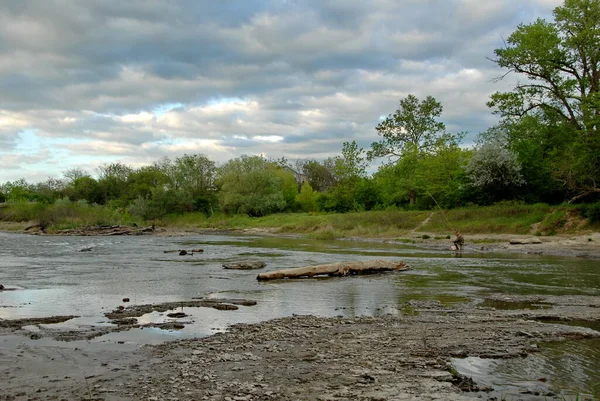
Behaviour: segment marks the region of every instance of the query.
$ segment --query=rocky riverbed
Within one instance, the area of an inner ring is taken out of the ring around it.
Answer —
[[[290,400],[446,400],[499,399],[493,390],[458,374],[452,367],[453,358],[477,357],[488,358],[523,358],[538,351],[540,344],[550,341],[576,341],[600,337],[600,332],[585,327],[563,324],[577,321],[597,324],[600,319],[600,296],[508,296],[497,294],[489,297],[483,305],[468,304],[447,308],[435,301],[411,301],[406,303],[400,316],[337,318],[324,318],[313,316],[295,316],[253,324],[237,324],[226,332],[203,338],[170,342],[138,348],[114,344],[112,348],[22,345],[12,349],[0,347],[0,400],[217,400],[221,401]],[[542,385],[548,379],[540,376],[540,388],[520,398],[524,400],[563,400]],[[486,305],[505,305],[503,309]]]

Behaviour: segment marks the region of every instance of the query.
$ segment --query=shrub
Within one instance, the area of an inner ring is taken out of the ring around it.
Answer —
[[[600,202],[598,202],[593,204],[587,205],[581,208],[581,212],[582,216],[588,218],[591,224],[592,223],[596,223],[600,222]]]

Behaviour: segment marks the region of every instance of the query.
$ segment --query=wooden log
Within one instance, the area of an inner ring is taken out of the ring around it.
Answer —
[[[360,274],[372,274],[387,271],[399,271],[410,270],[409,266],[402,262],[397,262],[382,260],[372,260],[374,261],[356,262],[344,262],[287,269],[279,270],[258,274],[257,280],[271,280],[287,278],[292,278],[313,277],[321,275],[334,276],[344,276]]]

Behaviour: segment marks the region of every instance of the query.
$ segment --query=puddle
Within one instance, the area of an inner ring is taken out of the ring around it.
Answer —
[[[475,357],[452,360],[453,365],[460,374],[470,377],[481,386],[491,386],[495,390],[490,393],[482,393],[483,399],[495,397],[499,400],[548,401],[552,400],[569,401],[582,401],[586,399],[600,399],[600,377],[598,376],[596,362],[600,356],[600,339],[540,344],[540,352],[530,355],[525,358],[507,359],[486,359]]]

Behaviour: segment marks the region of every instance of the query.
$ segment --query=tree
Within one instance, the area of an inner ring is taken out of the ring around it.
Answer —
[[[302,185],[300,193],[296,197],[296,201],[304,212],[313,212],[318,209],[317,205],[317,201],[318,193],[314,192],[307,180]]]
[[[322,192],[334,186],[336,182],[334,167],[335,164],[334,159],[330,158],[322,162],[312,159],[299,161],[300,167],[299,169],[304,177],[304,179],[308,181],[313,190],[318,192]]]
[[[206,156],[201,154],[194,155],[185,155],[176,159],[174,165],[174,176],[175,186],[189,192],[195,198],[206,195],[210,192],[214,191],[214,183],[216,172],[216,164]]]
[[[250,156],[244,155],[238,158],[231,160],[219,169],[217,176],[217,184],[220,188],[220,199],[223,209],[229,213],[236,213],[247,214],[254,217],[260,217],[274,212],[283,210],[286,206],[285,198],[281,188],[281,179],[274,173],[279,167],[259,156]]]
[[[146,199],[152,197],[152,190],[157,187],[161,187],[166,185],[169,179],[156,165],[151,165],[147,166],[143,166],[129,174],[127,182],[128,190],[127,198],[130,200],[141,198]]]
[[[77,168],[72,168],[67,170],[63,172],[63,176],[67,183],[68,184],[72,184],[76,179],[81,178],[85,176],[89,176],[89,174],[83,169],[79,167],[75,167]]]
[[[510,35],[504,47],[495,50],[495,63],[509,71],[505,74],[516,73],[526,78],[515,86],[511,92],[494,94],[488,104],[506,119],[514,121],[531,114],[557,121],[569,139],[557,155],[562,163],[556,164],[555,178],[573,191],[573,201],[594,193],[600,193],[600,0],[565,0],[564,4],[554,9],[554,22],[539,19],[530,24],[522,24]]]
[[[410,94],[405,98],[400,100],[400,105],[394,114],[390,115],[376,127],[378,134],[384,138],[380,141],[372,143],[372,149],[368,152],[369,160],[378,157],[391,157],[399,160],[408,148],[415,148],[419,151],[425,151],[432,147],[439,135],[445,131],[444,123],[437,121],[443,110],[441,103],[431,96],[420,102],[416,96]]]
[[[80,200],[85,200],[91,204],[95,203],[100,204],[104,203],[104,193],[98,182],[90,176],[82,176],[77,178],[67,187],[65,191],[68,197],[73,201]]]
[[[123,198],[128,191],[127,185],[129,177],[133,172],[133,169],[129,166],[118,162],[103,165],[97,168],[99,177],[98,180],[98,184],[102,190],[104,197],[104,203],[105,203]]]
[[[363,155],[366,152],[361,148],[359,149],[355,141],[350,142],[343,142],[342,157],[339,156],[334,159],[334,170],[335,176],[338,181],[351,180],[366,176],[367,161]]]
[[[509,198],[514,188],[525,184],[521,174],[521,167],[518,162],[516,154],[508,150],[506,146],[498,141],[493,141],[482,144],[474,153],[466,169],[467,174],[473,186],[481,190],[485,191],[492,196],[492,201]]]

